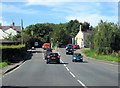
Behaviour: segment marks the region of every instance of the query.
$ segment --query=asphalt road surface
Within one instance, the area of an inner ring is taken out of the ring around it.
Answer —
[[[89,86],[109,86],[113,87],[114,86],[118,86],[118,66],[107,63],[105,63],[97,61],[89,60],[85,58],[83,62],[72,62],[71,58],[73,57],[70,55],[66,55],[65,52],[65,48],[61,48],[60,47],[59,52],[61,55],[61,63],[59,64],[46,64],[46,62],[43,55],[44,51],[42,49],[38,48],[39,49],[34,50],[32,58],[23,63],[22,65],[10,72],[2,76],[2,85],[5,86],[81,86],[86,88],[87,87],[89,88]]]

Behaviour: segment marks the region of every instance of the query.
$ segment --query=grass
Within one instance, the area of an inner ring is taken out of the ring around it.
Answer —
[[[4,68],[4,67],[8,66],[8,63],[6,62],[1,62],[0,65],[0,69]]]
[[[81,51],[87,56],[90,57],[101,60],[110,61],[120,62],[120,57],[109,55],[98,55],[92,50],[88,49],[85,49]]]
[[[8,45],[0,46],[0,48],[21,48],[26,46],[22,44],[18,45]]]

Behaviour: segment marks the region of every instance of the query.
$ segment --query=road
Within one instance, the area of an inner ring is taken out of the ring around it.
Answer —
[[[112,86],[111,88],[114,86],[118,86],[118,66],[116,65],[107,64],[102,62],[94,61],[84,58],[84,62],[72,62],[71,59],[72,56],[70,55],[66,55],[65,53],[65,49],[60,47],[59,52],[61,55],[61,63],[59,64],[46,64],[46,62],[43,55],[44,52],[41,48],[34,50],[32,58],[23,63],[21,66],[8,73],[2,77],[2,82],[3,86],[80,86],[84,88],[88,88],[91,86]]]

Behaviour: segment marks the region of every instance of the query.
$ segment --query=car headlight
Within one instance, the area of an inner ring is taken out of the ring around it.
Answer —
[[[75,57],[72,59],[77,59]]]

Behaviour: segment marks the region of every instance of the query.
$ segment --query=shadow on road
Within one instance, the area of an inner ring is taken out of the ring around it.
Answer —
[[[88,63],[88,61],[82,61],[84,62],[77,61],[79,62],[76,61],[75,63]]]
[[[51,64],[70,64],[68,63],[48,63]]]
[[[29,88],[31,87],[27,87],[17,86],[3,86],[0,88]]]
[[[29,51],[32,53],[44,53],[41,51]]]

